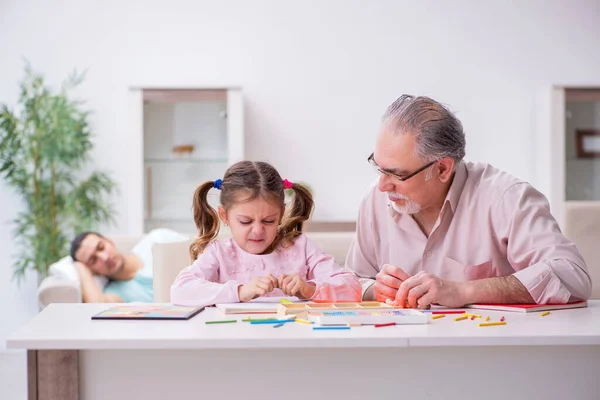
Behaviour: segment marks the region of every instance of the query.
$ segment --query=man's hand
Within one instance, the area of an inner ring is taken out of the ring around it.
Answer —
[[[84,279],[84,277],[88,277],[92,278],[93,274],[91,270],[86,265],[81,262],[77,261],[73,263],[80,277],[80,279]]]
[[[239,298],[241,302],[245,302],[254,299],[254,298],[264,296],[272,291],[277,285],[277,279],[272,275],[270,274],[266,276],[255,277],[249,282],[241,286],[238,290]]]
[[[315,285],[308,283],[301,277],[297,274],[285,275],[281,275],[278,281],[280,289],[288,296],[295,296],[301,299],[310,299],[314,294],[316,289]]]
[[[123,299],[116,295],[102,292],[102,290],[98,285],[94,279],[94,275],[90,269],[84,264],[80,262],[74,262],[74,265],[79,275],[82,293],[82,300],[86,303],[116,303],[123,302]]]
[[[465,284],[460,282],[454,282],[441,279],[433,274],[421,271],[415,275],[403,281],[399,287],[392,305],[397,306],[426,309],[432,304],[436,304],[452,308],[462,307],[466,304],[465,297]]]
[[[381,270],[376,276],[376,282],[374,285],[374,292],[376,300],[382,302],[386,302],[386,300],[395,300],[398,290],[402,283],[412,277],[400,268],[391,264],[384,264]]]

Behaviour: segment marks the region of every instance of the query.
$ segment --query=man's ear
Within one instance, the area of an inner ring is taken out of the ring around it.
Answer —
[[[228,224],[227,214],[223,206],[219,205],[218,208],[218,214],[221,221],[227,226]]]
[[[446,183],[452,178],[452,174],[454,169],[454,160],[450,157],[446,157],[437,162],[436,166],[438,173],[438,178],[441,182]]]

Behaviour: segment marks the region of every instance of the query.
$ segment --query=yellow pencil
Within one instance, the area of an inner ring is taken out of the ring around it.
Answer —
[[[541,312],[540,316],[543,317],[550,314],[550,311],[547,311],[542,313]]]
[[[454,318],[454,321],[458,321],[465,320],[469,317],[466,315],[465,315],[458,317]]]
[[[506,325],[506,322],[502,321],[503,322],[489,322],[479,323],[478,326],[481,327],[491,326]]]
[[[438,315],[434,315],[430,318],[434,320],[437,319],[445,317],[445,314],[436,314]]]
[[[311,321],[306,320],[297,318],[296,317],[295,322],[297,322],[307,324],[313,324],[313,322]]]

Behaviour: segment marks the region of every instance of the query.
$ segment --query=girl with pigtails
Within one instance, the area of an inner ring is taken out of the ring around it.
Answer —
[[[332,256],[324,253],[302,233],[303,223],[308,220],[312,212],[314,204],[310,191],[303,185],[284,180],[273,166],[265,162],[242,161],[231,166],[222,178],[199,185],[194,194],[193,205],[194,220],[198,231],[198,237],[190,247],[190,253],[193,263],[181,271],[171,288],[171,300],[173,304],[205,306],[220,303],[245,302],[262,296],[295,296],[301,299],[322,302],[361,301],[361,286],[357,277],[337,264]],[[213,209],[206,200],[210,190],[220,190],[220,204],[217,210]],[[221,222],[230,228],[232,238],[217,240]],[[286,208],[284,189],[292,189],[294,194],[290,203]]]

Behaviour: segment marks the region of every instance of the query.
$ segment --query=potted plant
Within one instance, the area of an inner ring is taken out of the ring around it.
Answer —
[[[0,110],[0,175],[23,200],[24,209],[18,213],[13,221],[15,226],[14,235],[19,249],[14,266],[13,277],[19,281],[30,271],[37,271],[39,281],[47,275],[49,266],[67,254],[70,241],[79,231],[95,229],[99,224],[111,224],[114,220],[114,210],[108,199],[115,189],[114,181],[104,172],[93,172],[86,177],[82,177],[82,172],[89,159],[93,145],[88,120],[89,112],[83,109],[82,102],[70,98],[67,93],[82,82],[84,76],[75,72],[63,84],[59,91],[53,91],[45,85],[43,77],[33,72],[27,63],[24,78],[20,84],[19,100],[15,108],[2,104]]]

